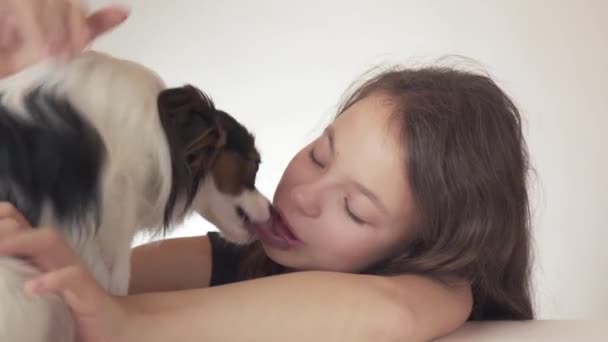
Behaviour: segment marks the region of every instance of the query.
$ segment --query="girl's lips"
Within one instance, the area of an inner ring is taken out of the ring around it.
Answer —
[[[288,238],[291,242],[295,244],[298,243],[302,244],[302,242],[299,238],[294,232],[292,227],[289,224],[285,218],[282,211],[279,208],[277,211],[277,216],[279,220],[280,225],[284,230]]]
[[[260,239],[276,248],[283,249],[287,249],[303,245],[302,241],[295,235],[288,225],[279,211],[274,211],[270,220],[266,223],[253,225],[254,230]]]

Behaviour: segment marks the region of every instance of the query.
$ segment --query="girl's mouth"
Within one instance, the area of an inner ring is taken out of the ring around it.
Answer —
[[[284,218],[280,210],[273,210],[271,218],[267,223],[261,224],[254,224],[253,229],[258,236],[260,240],[276,248],[283,249],[287,249],[303,245],[303,242],[297,237]]]

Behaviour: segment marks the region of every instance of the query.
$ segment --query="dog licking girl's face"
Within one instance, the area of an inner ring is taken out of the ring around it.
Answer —
[[[199,90],[191,86],[165,90],[159,97],[159,110],[172,151],[174,172],[173,179],[175,184],[181,184],[187,194],[186,200],[192,204],[193,209],[218,228],[225,239],[238,244],[251,243],[255,238],[254,226],[268,224],[274,214],[270,201],[256,189],[255,182],[261,159],[252,134],[242,125],[226,112],[216,109],[212,101]],[[168,208],[175,204],[177,193],[170,198]]]

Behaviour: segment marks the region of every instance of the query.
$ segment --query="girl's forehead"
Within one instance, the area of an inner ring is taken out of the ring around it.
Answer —
[[[410,200],[410,192],[407,180],[405,160],[405,148],[401,145],[405,140],[399,138],[399,133],[403,131],[398,126],[399,121],[393,121],[394,106],[380,98],[369,97],[356,103],[336,119],[329,128],[331,132],[335,151],[337,155],[336,162],[344,177],[364,185],[385,203],[391,214],[399,215]],[[329,140],[327,132],[323,139]]]
[[[399,135],[402,131],[399,125],[399,120],[393,120],[395,107],[391,101],[387,100],[387,96],[373,95],[365,98],[357,102],[336,118],[330,127],[340,135],[345,143],[357,145],[362,145],[373,144],[376,146],[388,147],[401,149],[400,142]]]

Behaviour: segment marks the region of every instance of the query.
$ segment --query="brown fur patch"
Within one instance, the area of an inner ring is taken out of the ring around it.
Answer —
[[[226,142],[226,134],[220,127],[214,127],[208,129],[187,145],[184,151],[188,168],[192,174],[199,175],[205,175],[215,162]]]
[[[245,159],[240,154],[233,151],[227,150],[220,153],[215,162],[212,168],[212,173],[219,191],[228,194],[237,195],[247,188],[247,184],[254,184],[256,175],[258,162],[257,163],[256,153],[252,153],[250,158]]]

